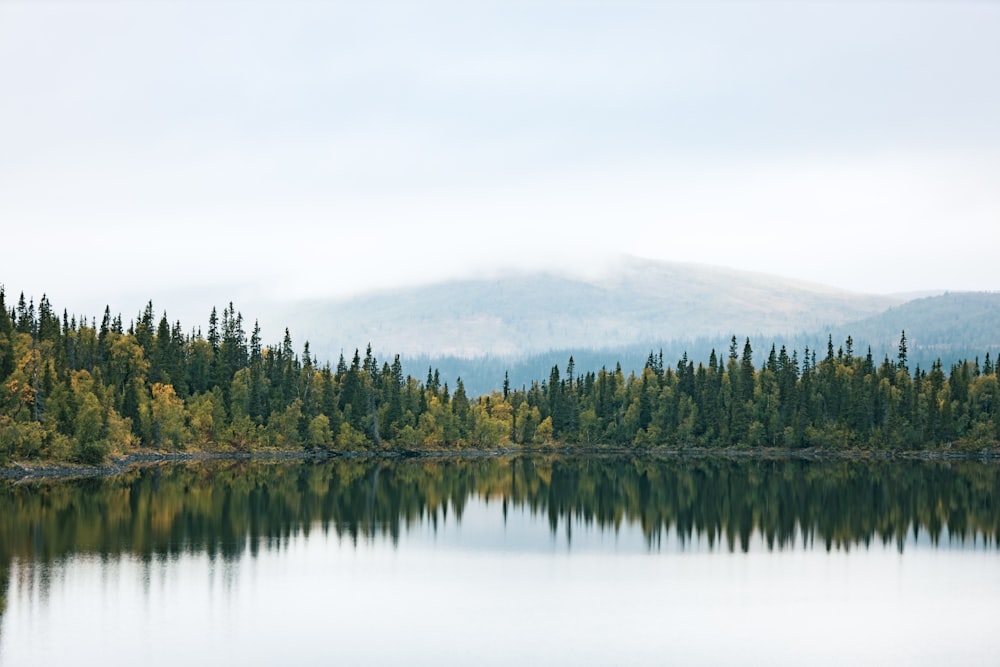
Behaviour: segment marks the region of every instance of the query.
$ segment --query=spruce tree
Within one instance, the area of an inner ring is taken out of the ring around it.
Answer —
[[[898,368],[901,370],[907,370],[907,353],[908,353],[906,336],[905,331],[902,331],[898,348]]]

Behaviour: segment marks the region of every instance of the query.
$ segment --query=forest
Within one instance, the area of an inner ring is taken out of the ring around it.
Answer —
[[[750,340],[731,339],[728,349],[696,363],[685,354],[673,365],[651,351],[641,373],[624,373],[620,367],[577,371],[572,357],[545,378],[481,396],[468,396],[460,378],[450,388],[431,367],[423,380],[404,372],[399,357],[380,362],[369,349],[335,365],[317,360],[305,342],[297,352],[287,328],[281,343],[264,345],[256,322],[247,335],[248,323],[232,304],[211,313],[206,334],[156,315],[151,302],[127,324],[107,307],[100,321],[58,314],[45,296],[36,304],[22,295],[10,308],[0,287],[0,463],[37,460],[93,463],[137,451],[395,451],[546,448],[850,450],[982,450],[1000,442],[1000,387],[991,355],[952,364],[910,368],[904,331],[893,358],[855,350],[851,337],[836,345],[830,336],[825,350],[753,349]]]

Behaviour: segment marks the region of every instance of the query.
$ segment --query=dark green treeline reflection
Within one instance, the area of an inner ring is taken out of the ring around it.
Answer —
[[[231,558],[282,545],[290,536],[319,529],[353,540],[383,535],[395,542],[406,527],[425,520],[433,525],[459,518],[472,497],[487,498],[505,512],[522,507],[547,518],[553,533],[577,521],[613,531],[624,524],[638,524],[652,549],[672,530],[684,544],[698,537],[718,549],[748,550],[753,535],[761,535],[768,548],[816,547],[830,549],[885,543],[903,544],[922,533],[932,542],[995,547],[1000,530],[1000,466],[970,462],[819,462],[758,460],[637,458],[503,457],[493,458],[384,460],[357,459],[315,463],[222,462],[145,468],[114,478],[0,485],[0,572],[6,573],[12,559],[47,563],[75,553],[151,557],[193,552]],[[6,579],[0,582],[0,606]]]

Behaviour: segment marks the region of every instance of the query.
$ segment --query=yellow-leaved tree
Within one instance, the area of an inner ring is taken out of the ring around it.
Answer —
[[[153,440],[157,447],[172,448],[183,448],[185,440],[185,410],[183,401],[177,396],[172,384],[154,383],[151,388],[152,400],[150,405],[152,420],[152,432]]]

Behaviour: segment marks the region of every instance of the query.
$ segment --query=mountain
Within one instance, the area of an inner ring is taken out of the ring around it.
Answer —
[[[282,317],[295,332],[309,340],[316,355],[334,358],[344,349],[345,356],[369,343],[377,350],[409,356],[469,358],[488,356],[514,358],[555,349],[591,349],[649,344],[699,337],[770,336],[815,330],[880,313],[901,301],[892,297],[853,293],[822,285],[725,268],[624,257],[598,277],[584,278],[548,273],[512,273],[495,279],[464,280],[365,295],[342,301],[316,300],[294,304]]]
[[[832,338],[835,352],[844,346],[847,337],[852,336],[855,355],[865,355],[869,347],[877,364],[885,357],[896,359],[902,331],[906,332],[909,365],[927,370],[939,358],[946,367],[961,360],[984,360],[987,353],[994,362],[1000,357],[1000,292],[946,293],[939,296],[919,299],[889,308],[878,314],[832,327],[822,327],[811,331],[771,336],[750,336],[756,365],[760,366],[765,360],[772,344],[779,348],[783,345],[803,359],[807,348],[821,359],[826,355],[828,341]],[[506,372],[513,388],[533,381],[547,378],[553,365],[564,370],[571,355],[578,374],[620,364],[626,373],[641,370],[651,352],[658,354],[662,351],[665,365],[673,367],[684,353],[696,364],[706,362],[712,350],[721,355],[727,355],[730,336],[715,336],[677,339],[655,343],[609,346],[591,349],[559,348],[514,359],[491,356],[472,358],[422,356],[404,360],[407,369],[417,374],[431,366],[440,370],[441,377],[453,385],[456,378],[461,377],[468,391],[479,394],[499,389]],[[737,332],[741,352],[744,337]]]
[[[946,362],[963,358],[973,359],[992,351],[994,358],[1000,347],[1000,292],[951,292],[936,296],[917,299],[892,307],[881,313],[836,327],[831,332],[835,341],[841,341],[848,335],[876,349],[895,350],[899,343],[901,332],[906,331],[910,359],[923,360],[922,366],[926,368],[937,356]]]

